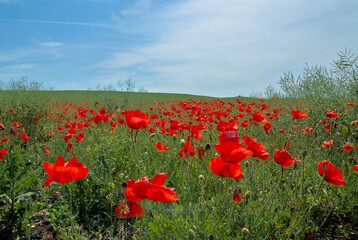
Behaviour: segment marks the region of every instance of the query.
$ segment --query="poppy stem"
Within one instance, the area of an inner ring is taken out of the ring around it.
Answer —
[[[281,182],[283,182],[283,177],[284,169],[283,165],[281,165],[282,169],[281,167]]]

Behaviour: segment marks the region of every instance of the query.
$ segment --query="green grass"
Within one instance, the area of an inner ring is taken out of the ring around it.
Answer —
[[[204,137],[193,141],[196,156],[181,159],[178,154],[181,147],[181,139],[186,139],[189,131],[174,135],[148,132],[148,129],[141,129],[132,137],[126,125],[117,125],[115,133],[110,130],[110,122],[97,124],[83,130],[86,134],[83,141],[77,142],[74,138],[69,141],[75,149],[66,153],[67,145],[61,136],[65,133],[57,130],[58,125],[65,127],[68,118],[70,123],[84,121],[92,116],[88,111],[85,118],[74,119],[79,108],[98,111],[103,107],[115,114],[110,118],[116,122],[120,111],[136,109],[153,114],[158,113],[161,120],[179,119],[178,114],[169,117],[159,110],[164,107],[171,111],[171,104],[192,99],[196,101],[189,104],[198,106],[208,112],[216,110],[228,113],[227,109],[232,109],[231,117],[239,114],[236,99],[224,99],[220,102],[209,97],[177,94],[79,91],[56,91],[22,92],[2,91],[0,97],[1,103],[0,120],[6,128],[0,132],[0,139],[7,137],[10,142],[0,143],[0,149],[6,149],[8,153],[0,163],[0,236],[10,239],[52,238],[57,239],[303,239],[310,233],[317,239],[353,239],[358,236],[357,173],[351,167],[357,164],[357,148],[348,153],[343,152],[342,145],[349,143],[357,147],[357,137],[358,127],[350,123],[355,120],[357,108],[346,108],[343,103],[337,111],[340,115],[339,119],[327,121],[333,126],[328,135],[316,115],[300,120],[292,120],[290,109],[305,109],[304,105],[278,100],[264,100],[271,107],[264,110],[255,106],[261,103],[258,99],[240,98],[241,102],[254,103],[250,108],[267,113],[272,113],[274,108],[282,109],[280,117],[270,121],[274,127],[267,136],[260,122],[259,126],[250,123],[250,114],[244,110],[245,117],[236,121],[248,120],[249,126],[245,129],[238,123],[240,140],[246,135],[257,138],[257,142],[265,145],[271,157],[265,161],[250,157],[240,162],[244,177],[240,180],[220,177],[212,173],[208,166],[208,162],[219,155],[214,146],[219,143],[216,123],[208,123],[208,128],[201,131]],[[152,178],[161,172],[168,172],[168,177],[164,185],[173,188],[179,198],[178,202],[155,202],[144,200],[139,203],[146,212],[145,216],[119,220],[113,211],[124,199],[122,183],[130,179],[136,180],[145,176]],[[47,176],[42,162],[54,163],[59,154],[67,161],[74,156],[88,167],[89,173],[85,179],[62,184],[53,182],[48,188],[43,186]],[[339,187],[323,181],[317,170],[317,163],[323,160],[329,160],[342,171],[346,185]],[[301,163],[284,169],[282,178],[282,167],[274,162],[273,155],[286,142],[293,143],[288,150],[291,155],[301,159]],[[25,143],[19,135],[9,134],[15,120],[22,126],[16,129],[19,133],[26,132],[31,139]],[[204,148],[208,143],[212,149],[205,152],[206,159],[198,160],[196,147]],[[183,121],[197,124],[196,115],[188,116],[190,110],[182,110]],[[165,143],[171,149],[166,152],[158,152],[153,145],[159,141]],[[235,188],[244,193],[244,201],[239,203],[232,200]],[[321,149],[322,141],[334,139],[333,147]],[[301,134],[304,127],[314,128],[314,134]],[[202,100],[213,104],[206,106],[198,104]],[[47,146],[51,152],[48,156],[42,151]],[[244,236],[242,227],[248,228],[249,234]],[[158,107],[151,102],[166,102]],[[279,134],[279,129],[285,129],[285,134]],[[301,130],[297,130],[294,125],[301,125]],[[13,113],[8,112],[10,108],[14,109]],[[151,125],[155,130],[160,127]],[[33,121],[37,117],[42,117],[37,121]],[[55,134],[48,134],[51,129]]]

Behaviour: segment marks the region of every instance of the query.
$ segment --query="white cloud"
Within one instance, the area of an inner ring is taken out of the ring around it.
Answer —
[[[252,89],[261,91],[271,83],[276,83],[280,74],[288,70],[302,69],[307,61],[313,64],[320,63],[324,64],[329,63],[336,52],[344,48],[343,42],[330,26],[344,16],[339,14],[341,6],[338,2],[326,1],[315,2],[305,1],[296,2],[280,0],[273,1],[253,0],[240,1],[234,0],[195,0],[180,2],[171,6],[165,12],[160,13],[153,29],[161,28],[159,40],[147,45],[133,48],[128,51],[114,53],[102,66],[120,71],[130,68],[137,73],[137,80],[143,82],[145,87],[152,91],[162,91],[173,92],[177,91],[195,93],[205,92],[210,95],[219,96],[248,95]],[[152,73],[148,75],[140,74],[141,72]],[[337,29],[342,27],[336,24]]]
[[[42,46],[49,47],[60,47],[64,45],[63,43],[59,42],[45,42],[41,44]]]
[[[31,69],[35,67],[37,65],[33,64],[12,64],[14,65],[9,65],[4,67],[5,69],[10,70],[20,70]]]

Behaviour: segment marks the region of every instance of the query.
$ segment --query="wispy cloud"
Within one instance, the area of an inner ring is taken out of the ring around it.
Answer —
[[[59,42],[45,42],[41,44],[42,46],[49,47],[60,47],[64,45],[63,43]]]
[[[80,22],[62,21],[53,21],[43,20],[25,19],[14,19],[4,18],[0,18],[0,21],[16,22],[35,23],[54,24],[70,25],[87,26],[93,27],[110,28],[116,28],[116,26],[115,25],[105,24],[96,23],[86,22]]]
[[[102,67],[109,68],[119,71],[130,70],[136,72],[137,81],[141,82],[149,91],[204,93],[209,95],[220,96],[248,95],[252,90],[262,90],[271,83],[277,83],[282,72],[303,67],[305,62],[310,61],[325,64],[344,46],[345,41],[333,33],[341,30],[340,26],[334,24],[337,19],[341,20],[347,17],[338,13],[343,10],[338,3],[324,4],[325,0],[314,3],[308,1],[296,2],[289,2],[282,0],[265,1],[259,0],[254,1],[218,0],[195,0],[176,3],[167,8],[165,12],[155,12],[157,21],[152,23],[156,34],[160,36],[157,40],[147,45],[132,48],[127,51],[116,52],[102,63]],[[140,12],[130,12],[134,14],[140,14]],[[337,26],[333,30],[332,25]]]

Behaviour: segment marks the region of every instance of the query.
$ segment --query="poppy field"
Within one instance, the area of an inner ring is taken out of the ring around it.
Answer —
[[[58,100],[44,97],[37,98],[29,92],[26,98],[15,98],[0,104],[0,239],[358,239],[358,119],[356,102],[342,102],[323,108],[308,103],[291,101],[274,98],[266,99],[239,98],[223,99],[188,97],[166,100],[153,97],[145,100],[139,98],[124,103],[104,92],[85,101]]]

